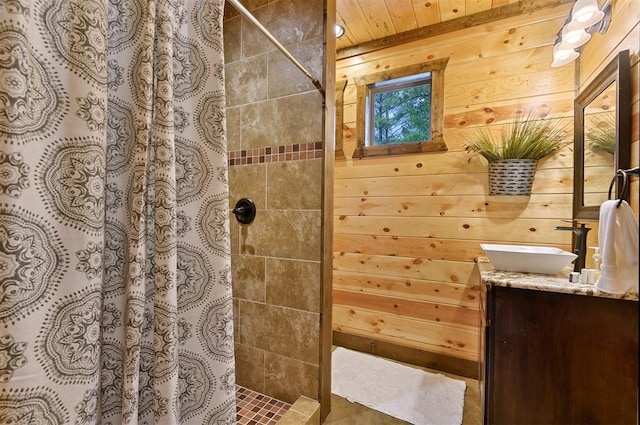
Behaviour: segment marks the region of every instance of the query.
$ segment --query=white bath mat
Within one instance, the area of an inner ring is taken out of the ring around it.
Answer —
[[[464,397],[466,386],[464,381],[452,379],[440,374],[433,374],[370,355],[338,347],[332,353],[332,393],[336,395],[416,425],[458,425],[462,424]]]

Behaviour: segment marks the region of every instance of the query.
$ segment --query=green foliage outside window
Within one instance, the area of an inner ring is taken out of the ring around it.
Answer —
[[[373,135],[373,145],[384,145],[417,142],[431,139],[431,83],[406,88],[375,93],[373,101],[374,116]]]

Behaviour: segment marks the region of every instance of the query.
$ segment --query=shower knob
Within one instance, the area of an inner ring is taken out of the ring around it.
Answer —
[[[254,203],[251,199],[247,198],[243,198],[238,200],[235,207],[232,211],[238,221],[243,224],[250,224],[255,219],[256,213],[256,208]]]

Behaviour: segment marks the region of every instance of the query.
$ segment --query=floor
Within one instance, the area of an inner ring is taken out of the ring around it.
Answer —
[[[288,404],[237,385],[237,425],[275,425],[292,405]],[[340,397],[332,395],[331,412],[322,425],[405,425],[409,423],[355,403],[351,403]],[[408,366],[434,373],[441,373],[449,377],[465,381],[466,386],[462,425],[478,425],[482,423],[481,416],[479,387],[477,380],[459,376],[431,369],[423,368],[414,365],[406,364]]]
[[[351,403],[340,397],[332,395],[331,411],[323,425],[406,425],[407,422],[398,419],[355,403]],[[408,366],[417,368],[432,373],[441,373],[449,377],[465,381],[466,385],[463,413],[463,420],[462,425],[478,425],[482,423],[481,417],[480,400],[480,395],[477,380],[446,373],[439,371],[406,364]],[[449,425],[447,424],[434,424],[437,425]]]
[[[282,417],[291,406],[291,405],[251,390],[240,386],[236,386],[236,395],[237,425],[275,425]]]

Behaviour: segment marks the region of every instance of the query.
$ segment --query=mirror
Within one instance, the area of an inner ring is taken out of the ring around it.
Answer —
[[[616,170],[630,168],[631,97],[630,67],[629,50],[620,52],[584,89],[574,101],[574,180],[573,219],[599,220],[600,205],[609,198],[609,187],[616,175]],[[627,195],[622,193],[622,181],[617,181],[611,197],[616,199]]]

